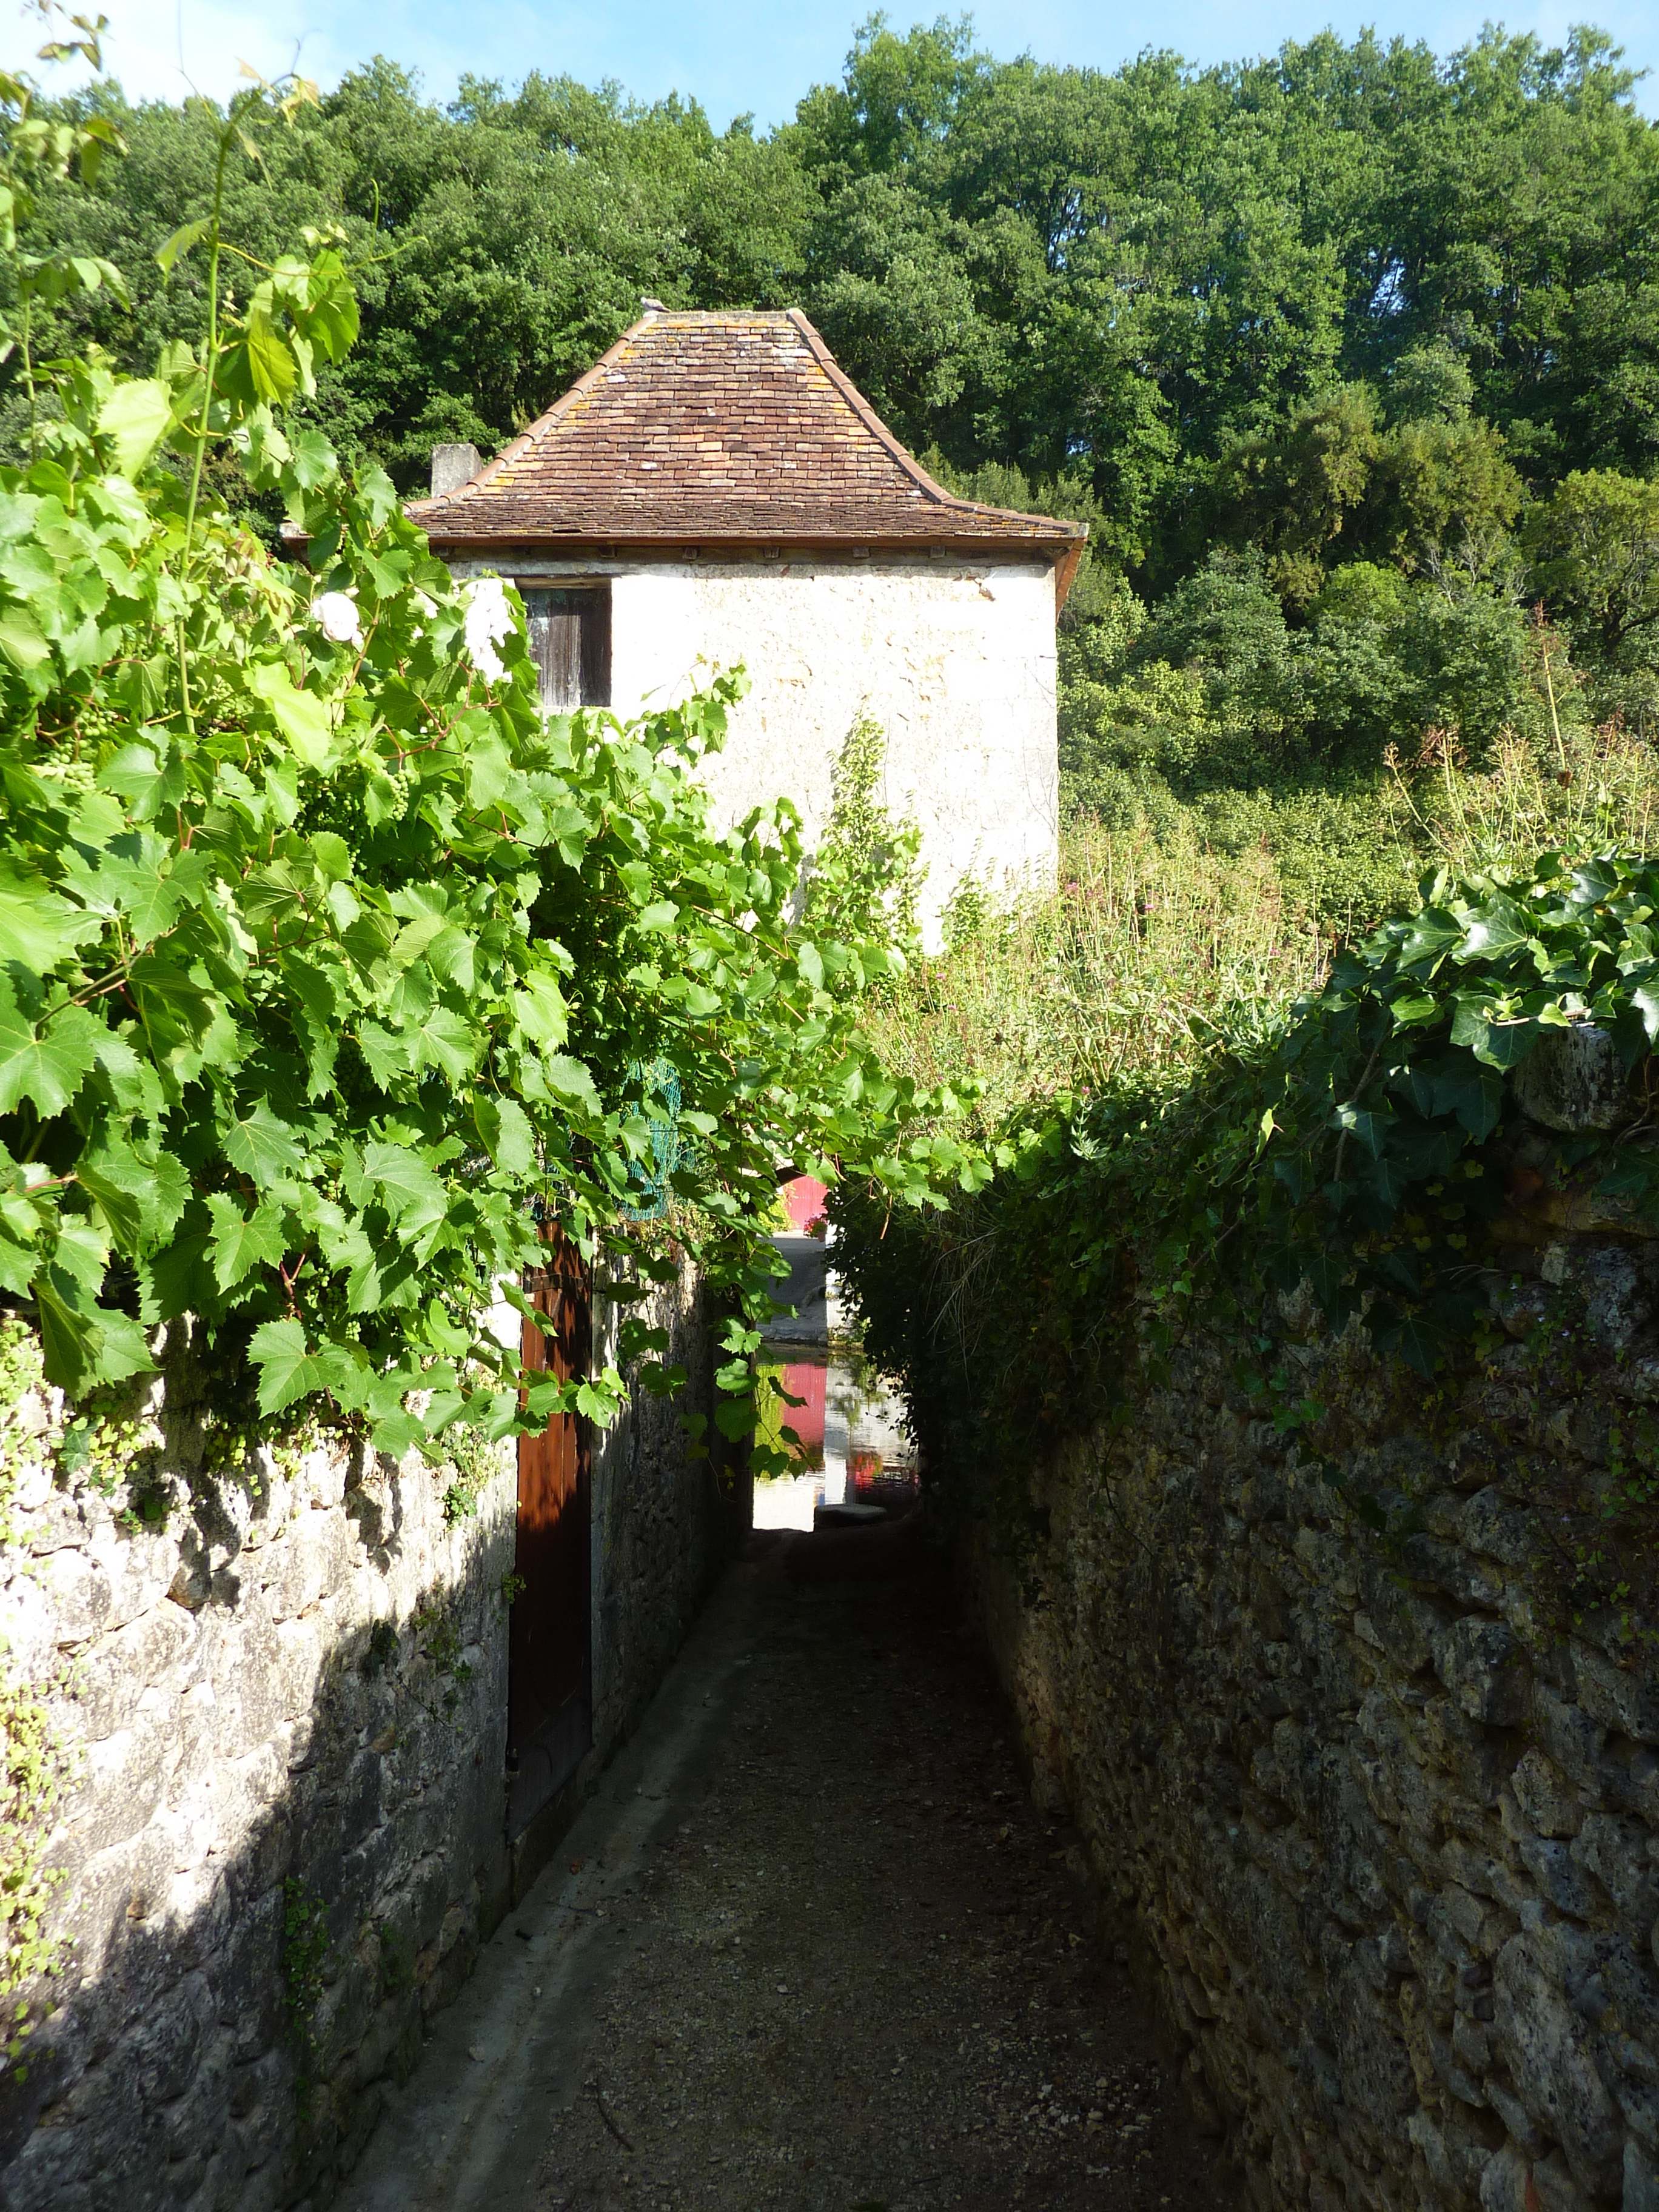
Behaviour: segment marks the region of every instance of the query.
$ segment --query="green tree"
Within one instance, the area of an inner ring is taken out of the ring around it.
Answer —
[[[1592,635],[1608,659],[1659,621],[1659,482],[1632,478],[1608,470],[1574,471],[1528,517],[1524,538],[1536,581],[1549,605]]]

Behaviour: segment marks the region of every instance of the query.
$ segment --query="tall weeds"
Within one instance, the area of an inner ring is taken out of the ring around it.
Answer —
[[[999,908],[969,888],[947,913],[948,951],[915,965],[870,1018],[886,1065],[923,1085],[978,1083],[977,1123],[988,1130],[1048,1098],[1127,1088],[1159,1091],[1178,1086],[1221,1036],[1241,1042],[1270,1026],[1295,998],[1320,981],[1335,945],[1382,918],[1345,895],[1322,908],[1286,889],[1310,880],[1305,849],[1288,866],[1267,835],[1237,850],[1218,849],[1198,809],[1110,832],[1085,817],[1066,830],[1057,889]],[[1487,769],[1471,770],[1453,733],[1431,730],[1412,763],[1391,753],[1369,804],[1330,817],[1369,848],[1332,854],[1331,882],[1367,882],[1388,903],[1414,904],[1417,877],[1442,864],[1459,872],[1530,860],[1545,849],[1649,851],[1659,815],[1659,756],[1616,725],[1556,738],[1545,758],[1519,739],[1501,739]]]

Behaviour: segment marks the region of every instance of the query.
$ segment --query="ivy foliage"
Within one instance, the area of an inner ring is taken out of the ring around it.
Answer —
[[[599,712],[544,717],[518,596],[493,578],[457,587],[377,469],[350,481],[319,431],[284,426],[281,409],[355,337],[354,286],[336,237],[308,232],[304,252],[250,268],[222,228],[224,179],[302,106],[307,88],[252,88],[219,120],[219,197],[161,250],[162,274],[194,267],[206,299],[199,343],[167,347],[151,378],[125,378],[94,353],[40,368],[32,458],[0,478],[0,1289],[39,1322],[48,1377],[75,1397],[150,1367],[156,1326],[185,1315],[252,1361],[263,1413],[326,1396],[396,1453],[460,1424],[495,1437],[568,1408],[605,1419],[623,1379],[525,1373],[483,1324],[539,1255],[543,1219],[628,1253],[627,1204],[672,1070],[686,1145],[673,1183],[709,1267],[749,1301],[728,1332],[720,1425],[734,1436],[753,1426],[750,1322],[763,1304],[776,1161],[852,1165],[906,1200],[981,1170],[939,1126],[941,1105],[886,1079],[858,1031],[858,995],[901,958],[878,913],[814,937],[789,920],[805,861],[797,816],[785,799],[717,835],[696,774],[744,687],[740,672],[629,727]],[[277,561],[232,517],[251,491],[281,500],[307,565]],[[635,1325],[625,1357],[665,1348]]]
[[[1498,1146],[1510,1101],[1505,1079],[1553,1034],[1588,1023],[1609,1037],[1627,1074],[1647,1060],[1659,1035],[1659,866],[1610,852],[1581,860],[1558,854],[1456,881],[1443,872],[1424,879],[1421,907],[1340,954],[1322,988],[1297,1002],[1283,1024],[1251,1038],[1214,1036],[1205,1073],[1179,1091],[1073,1100],[1006,1129],[994,1144],[994,1180],[941,1218],[893,1218],[879,1191],[842,1189],[830,1206],[846,1231],[840,1249],[877,1363],[905,1377],[921,1421],[963,1404],[1020,1439],[1036,1428],[1077,1428],[1156,1381],[1194,1322],[1251,1340],[1267,1292],[1307,1287],[1334,1328],[1359,1316],[1375,1346],[1426,1377],[1480,1322],[1486,1224],[1508,1199]],[[1659,1158],[1636,1127],[1625,1141],[1563,1140],[1567,1170],[1595,1164],[1597,1197],[1645,1210],[1659,1201]]]

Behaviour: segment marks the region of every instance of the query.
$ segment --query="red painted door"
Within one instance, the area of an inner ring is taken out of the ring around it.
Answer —
[[[590,1527],[591,1425],[579,1414],[556,1415],[543,1434],[520,1438],[515,1574],[519,1582],[510,1618],[508,1750],[510,1833],[516,1836],[568,1779],[592,1743]],[[554,1224],[547,1225],[547,1264],[526,1274],[525,1292],[544,1322],[524,1324],[522,1346],[526,1364],[565,1380],[587,1372],[591,1352],[591,1295],[588,1273],[576,1248]]]

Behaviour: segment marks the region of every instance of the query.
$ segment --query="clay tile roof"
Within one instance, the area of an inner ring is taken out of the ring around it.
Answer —
[[[647,313],[566,395],[465,485],[443,497],[415,501],[408,511],[441,548],[510,541],[517,544],[754,543],[970,544],[1022,541],[1073,566],[1086,532],[1081,526],[957,499],[944,491],[906,452],[842,373],[805,316],[788,312]]]

